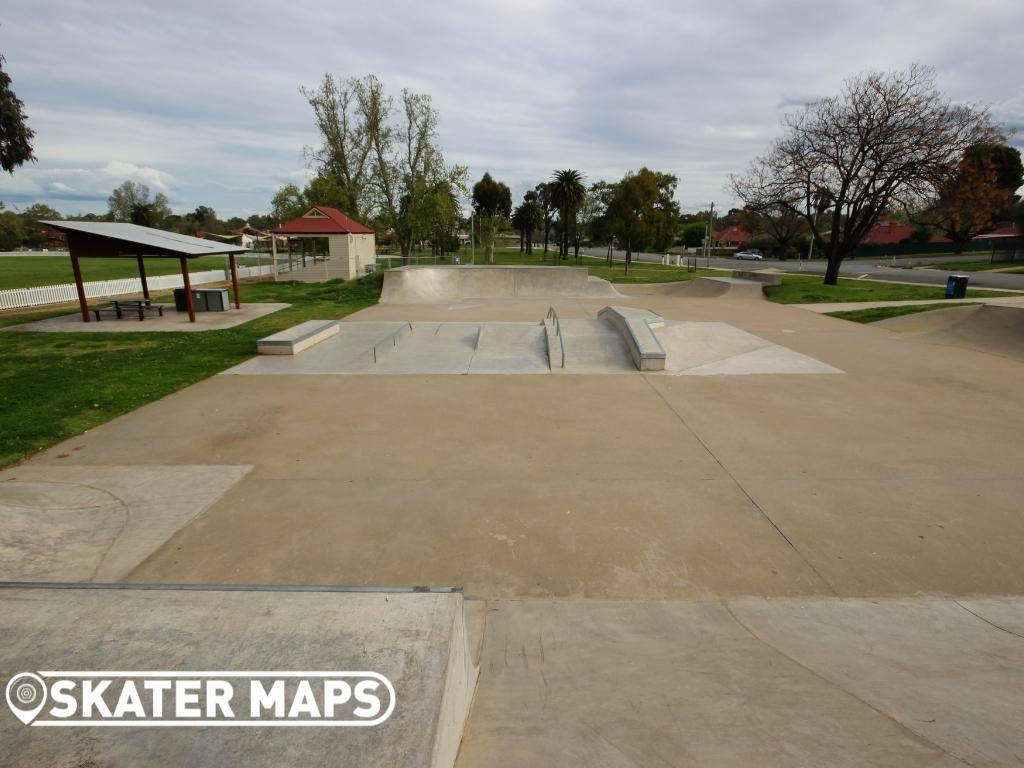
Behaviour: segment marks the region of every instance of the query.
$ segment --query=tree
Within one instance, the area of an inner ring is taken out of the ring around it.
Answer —
[[[557,207],[555,203],[553,186],[550,182],[538,184],[535,189],[537,196],[537,201],[541,211],[541,223],[543,230],[543,250],[546,258],[548,248],[549,238],[554,217]]]
[[[983,144],[969,147],[959,162],[937,186],[936,200],[916,218],[920,223],[933,226],[954,242],[956,254],[962,253],[965,244],[992,224],[996,216],[1007,209],[1014,201],[1014,192],[1021,185],[1024,174],[1019,151],[1008,146]]]
[[[474,186],[472,192],[473,207],[479,222],[481,240],[486,246],[486,263],[494,264],[494,242],[497,232],[504,224],[511,211],[512,204],[510,188],[503,183],[495,180],[487,172]]]
[[[846,81],[840,95],[816,100],[783,118],[784,135],[773,143],[767,154],[754,160],[745,175],[730,178],[733,195],[756,210],[775,204],[803,217],[816,240],[823,244],[828,260],[824,283],[836,285],[841,262],[869,232],[884,211],[901,207],[907,211],[934,193],[937,182],[944,178],[969,146],[980,143],[1000,143],[1004,137],[991,123],[986,111],[967,105],[953,105],[935,89],[934,69],[914,63],[905,70],[863,73]],[[817,203],[824,200],[831,215],[821,220]]]
[[[367,183],[370,170],[370,153],[373,145],[369,133],[370,126],[365,122],[361,99],[379,87],[379,82],[371,75],[360,80],[354,78],[339,82],[328,72],[317,89],[300,88],[301,94],[306,98],[313,110],[322,141],[320,148],[306,147],[307,158],[319,168],[319,176],[332,181],[334,186],[332,201],[322,200],[320,204],[335,206],[357,219],[365,213],[369,204]]]
[[[611,232],[626,252],[626,271],[631,260],[634,247],[645,242],[651,231],[651,225],[656,216],[656,209],[660,194],[655,173],[643,167],[638,173],[630,172],[617,184],[609,202],[607,213]]]
[[[0,251],[7,251],[14,250],[21,246],[25,241],[26,233],[23,219],[18,213],[8,210],[0,210]]]
[[[211,232],[219,234],[223,234],[224,227],[222,222],[218,218],[215,210],[208,206],[200,205],[193,212],[185,214],[185,219],[189,228],[194,232]]]
[[[327,204],[336,206],[356,217],[378,219],[397,242],[404,258],[409,256],[412,246],[451,224],[451,206],[447,199],[466,192],[467,168],[446,165],[437,140],[438,115],[429,96],[402,89],[397,108],[394,99],[385,93],[383,84],[373,75],[340,81],[327,74],[317,89],[300,89],[312,107],[322,140],[320,148],[307,148],[307,157],[318,173],[305,191],[302,204]],[[275,213],[299,208],[289,202],[301,198],[292,184],[275,195]]]
[[[521,206],[522,211],[526,250],[527,254],[533,254],[533,233],[540,228],[544,221],[544,212],[540,204],[537,190],[529,190],[524,195],[524,200]]]
[[[15,94],[11,87],[12,83],[10,76],[3,71],[4,57],[0,54],[0,168],[13,175],[14,169],[30,161],[35,161],[32,144],[35,133],[28,125],[23,103]]]
[[[579,171],[571,169],[555,171],[550,183],[552,201],[559,211],[561,234],[559,253],[560,258],[564,260],[568,258],[570,235],[575,230],[577,210],[585,195],[586,189],[583,183],[583,176]]]
[[[297,217],[301,215],[311,207],[302,191],[295,184],[287,184],[279,189],[273,197],[271,202],[272,210],[272,216],[278,225]]]
[[[113,221],[122,222],[133,222],[133,214],[137,217],[142,216],[149,222],[146,226],[159,227],[171,213],[167,198],[163,193],[159,193],[151,200],[148,186],[130,180],[126,180],[112,192],[108,199],[109,215]],[[143,215],[140,211],[147,211]]]

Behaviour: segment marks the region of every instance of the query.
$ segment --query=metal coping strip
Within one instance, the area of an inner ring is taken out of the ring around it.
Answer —
[[[462,587],[452,586],[380,586],[358,585],[314,585],[240,584],[176,584],[154,583],[111,583],[77,582],[0,581],[0,589],[30,588],[37,589],[85,589],[108,590],[126,589],[147,590],[214,591],[294,592],[342,592],[365,593],[422,593],[439,594],[462,593]]]

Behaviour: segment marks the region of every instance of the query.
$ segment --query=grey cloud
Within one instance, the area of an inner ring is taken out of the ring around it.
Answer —
[[[440,140],[450,160],[469,164],[473,180],[489,170],[520,194],[559,167],[579,167],[591,180],[612,179],[642,164],[680,174],[679,199],[688,210],[714,200],[721,209],[731,205],[722,188],[729,173],[739,171],[775,137],[782,114],[813,97],[836,92],[845,77],[868,68],[903,66],[916,59],[937,65],[940,86],[954,99],[991,103],[994,117],[1010,126],[1024,125],[1024,107],[1015,81],[1024,11],[1015,0],[868,2],[862,0],[708,3],[663,1],[570,3],[566,0],[452,0],[443,4],[384,1],[281,5],[270,0],[161,3],[116,0],[90,5],[73,0],[7,0],[0,29],[0,48],[37,134],[38,164],[0,179],[0,200],[45,200],[68,210],[100,210],[115,182],[101,172],[117,162],[168,174],[167,193],[180,211],[208,203],[224,215],[265,210],[277,185],[303,178],[302,146],[318,139],[298,86],[315,84],[326,70],[345,77],[375,72],[395,95],[403,86],[432,94],[441,113]]]

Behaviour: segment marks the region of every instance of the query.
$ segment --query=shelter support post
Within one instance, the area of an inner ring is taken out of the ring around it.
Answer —
[[[82,276],[78,259],[73,252],[70,257],[73,269],[77,293],[78,295],[83,322],[90,322],[88,307]]]
[[[276,236],[271,232],[272,267],[273,280],[276,282],[278,278],[277,259]]]
[[[195,322],[195,312],[188,268],[188,262],[186,257],[182,256],[180,262],[183,280],[183,285],[186,301],[186,305],[190,322]]]
[[[229,259],[232,283],[235,305],[236,309],[240,309],[240,297],[236,261],[236,257],[233,253],[229,255]]]
[[[151,298],[148,286],[147,278],[144,264],[144,260],[142,256],[137,256],[137,261],[138,267],[144,299],[148,300]]]

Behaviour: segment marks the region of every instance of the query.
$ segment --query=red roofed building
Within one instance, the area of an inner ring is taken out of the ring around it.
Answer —
[[[910,242],[912,235],[917,231],[916,227],[896,221],[879,221],[862,240],[860,244],[871,245],[886,245]],[[934,233],[927,242],[934,243],[948,243],[953,242],[947,238]],[[827,242],[830,238],[830,233],[826,232],[821,236]]]
[[[995,225],[995,227],[987,232],[977,235],[976,239],[1020,238],[1022,233],[1018,226],[1014,223],[1000,222]]]
[[[305,282],[318,282],[336,278],[353,279],[367,273],[367,266],[376,264],[376,248],[374,231],[334,208],[326,206],[314,206],[301,216],[285,223],[273,230],[273,234],[287,236],[289,240],[289,271],[288,278]],[[324,256],[318,257],[314,255],[310,264],[304,254],[299,267],[291,257],[291,242],[292,238],[328,238],[328,253]],[[274,237],[274,258],[277,263],[276,241]]]
[[[722,246],[731,247],[737,247],[742,246],[751,238],[751,233],[740,226],[735,225],[719,230],[715,231],[714,236],[715,241]]]

